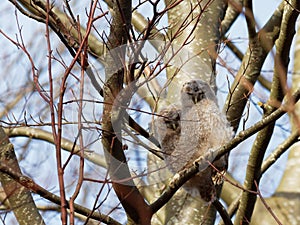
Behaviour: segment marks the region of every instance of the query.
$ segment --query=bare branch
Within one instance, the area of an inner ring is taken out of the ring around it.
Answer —
[[[21,225],[30,224],[33,218],[35,219],[35,223],[39,224],[44,225],[45,223],[38,210],[31,195],[30,191],[26,189],[12,179],[5,171],[1,170],[0,175],[0,180],[5,193],[9,201],[10,207],[13,211],[16,217],[19,224]],[[10,170],[22,176],[20,168],[15,154],[13,145],[9,141],[8,137],[5,133],[1,126],[0,128],[0,167],[10,167]]]
[[[6,174],[23,186],[35,193],[48,200],[56,204],[60,205],[61,203],[61,198],[58,196],[48,191],[34,182],[31,178],[27,177],[16,171],[4,164],[0,164],[0,170],[1,172]],[[84,215],[102,222],[107,224],[118,225],[122,225],[110,217],[106,215],[104,215],[100,213],[94,212],[84,207],[77,204],[74,204],[75,211],[80,214]],[[67,207],[69,207],[69,203],[67,200]]]
[[[294,94],[292,99],[284,105],[252,126],[246,130],[241,132],[227,144],[221,147],[217,150],[217,154],[214,160],[217,160],[232,149],[237,146],[237,145],[251,136],[278,119],[286,113],[287,109],[291,108],[290,104],[294,104],[296,102],[300,99],[300,89]],[[203,161],[203,157],[199,158],[199,159],[195,160],[193,166],[187,169],[182,170],[175,175],[165,191],[156,201],[151,204],[151,208],[155,213],[157,211],[163,206],[164,202],[168,201],[183,184],[197,173],[198,171],[199,162]]]
[[[237,74],[234,82],[232,85],[224,107],[227,117],[235,131],[238,129],[239,123],[247,101],[251,93],[252,93],[253,87],[260,73],[262,66],[267,55],[271,48],[269,47],[273,46],[279,34],[283,11],[283,4],[281,4],[274,13],[269,20],[263,29],[254,37],[250,41],[248,49],[243,59],[242,64]],[[255,60],[259,58],[261,60]]]

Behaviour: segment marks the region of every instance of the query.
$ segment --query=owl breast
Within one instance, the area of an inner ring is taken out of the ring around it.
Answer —
[[[218,107],[215,94],[207,83],[201,80],[191,80],[183,85],[181,92],[181,108],[170,108],[160,113],[166,115],[165,119],[157,119],[157,126],[161,128],[159,138],[166,163],[171,172],[175,173],[191,165],[194,161],[200,157],[206,157],[204,161],[199,168],[199,173],[192,178],[183,186],[187,192],[194,196],[199,196],[206,201],[212,201],[216,195],[215,183],[213,181],[217,175],[216,169],[222,171],[226,171],[228,162],[228,157],[223,155],[218,161],[213,162],[218,149],[232,138],[232,130],[227,120]],[[176,111],[178,116],[175,120]]]

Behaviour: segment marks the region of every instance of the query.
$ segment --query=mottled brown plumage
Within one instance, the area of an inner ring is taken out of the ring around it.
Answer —
[[[215,159],[217,149],[231,139],[232,135],[232,131],[226,118],[221,112],[217,104],[217,100],[215,94],[207,83],[201,80],[191,80],[183,85],[181,92],[181,101],[182,105],[181,120],[181,133],[177,148],[176,148],[172,154],[177,158],[174,162],[178,167],[189,166],[195,159],[208,153],[207,163],[203,165],[198,169],[201,171],[186,184],[186,190],[194,196],[201,196],[205,201],[209,202],[214,200],[216,196],[216,190],[213,181],[217,173],[215,169],[208,164]],[[227,169],[227,157],[225,156],[213,163],[216,168],[223,171]],[[178,155],[185,155],[179,163],[178,162]]]
[[[169,106],[163,109],[159,112],[159,116],[154,120],[154,129],[155,135],[158,140],[160,143],[162,150],[163,154],[167,164],[172,152],[173,152],[176,147],[178,143],[181,128],[180,127],[180,117],[181,111],[178,106],[174,105],[169,105]]]
[[[218,108],[216,96],[208,84],[201,80],[191,80],[183,85],[181,92],[181,110],[173,106],[160,111],[163,117],[156,119],[155,126],[157,127],[158,139],[160,141],[167,165],[171,172],[175,173],[191,165],[197,158],[205,156],[204,163],[200,163],[199,173],[189,180],[183,187],[189,193],[194,196],[200,196],[205,201],[210,202],[214,200],[216,196],[216,192],[214,180],[218,177],[215,169],[210,164],[215,158],[217,149],[231,139],[232,135],[232,131],[225,117]],[[227,168],[227,155],[212,163],[218,170],[225,171]]]

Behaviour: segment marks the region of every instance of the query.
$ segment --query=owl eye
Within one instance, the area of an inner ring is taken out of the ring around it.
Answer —
[[[194,103],[195,104],[196,104],[206,97],[203,91],[202,91],[200,92],[199,92],[195,94],[190,94],[192,98],[192,100]]]
[[[178,122],[180,119],[180,117],[179,113],[174,113],[176,112],[172,113],[167,115],[166,116],[164,119],[165,125],[166,123],[167,128],[174,130],[176,130],[179,126],[179,122]]]
[[[206,97],[204,92],[202,91],[198,93],[198,96],[200,97],[198,97],[200,100],[205,98]]]
[[[179,125],[178,121],[172,120],[168,120],[166,121],[165,121],[167,128],[174,130],[176,130],[179,126]]]
[[[194,86],[193,89],[194,92],[198,92],[201,91],[198,86]]]
[[[186,92],[188,94],[192,94],[198,92],[199,90],[197,83],[198,82],[193,81],[192,82],[188,82],[183,85],[183,89],[185,93]]]

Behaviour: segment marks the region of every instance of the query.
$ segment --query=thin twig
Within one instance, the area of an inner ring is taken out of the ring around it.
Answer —
[[[23,186],[27,188],[33,192],[50,201],[56,204],[60,205],[61,203],[61,198],[58,196],[48,191],[34,182],[32,179],[19,173],[15,171],[3,164],[1,164],[0,167],[0,171],[8,175]],[[95,219],[104,223],[114,225],[121,225],[120,223],[108,216],[97,212],[93,212],[90,210],[80,205],[76,204],[74,204],[75,211],[80,214],[87,216],[88,216],[93,219]],[[67,201],[67,207],[69,207],[69,201]]]
[[[217,151],[217,155],[215,161],[219,159],[243,141],[253,135],[257,132],[278,119],[293,107],[291,106],[298,101],[300,97],[300,89],[298,89],[289,101],[268,116],[267,116],[246,130],[241,132],[227,144],[221,147]],[[198,172],[199,162],[204,161],[202,157],[194,161],[193,165],[189,168],[182,170],[175,174],[175,175],[166,189],[163,194],[150,205],[151,208],[154,213],[158,211],[165,203],[169,201],[176,192],[181,186]],[[251,190],[243,190],[247,191],[252,192]],[[253,192],[255,194],[257,193]]]
[[[277,224],[282,225],[282,224],[278,218],[272,210],[271,208],[267,203],[261,194],[260,189],[259,191],[259,186],[256,181],[254,181],[257,191],[258,195],[260,198],[262,202],[265,207],[270,213],[277,223]]]

